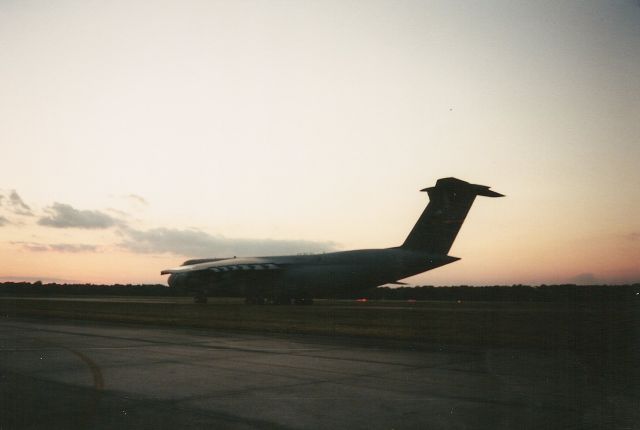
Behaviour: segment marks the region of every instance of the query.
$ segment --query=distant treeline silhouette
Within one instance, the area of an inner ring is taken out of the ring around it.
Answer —
[[[165,285],[159,284],[112,284],[108,285],[98,284],[76,284],[44,283],[38,281],[34,282],[0,282],[0,295],[36,295],[41,296],[74,295],[99,296],[103,295],[124,296],[172,296],[177,295],[174,289],[169,288]]]
[[[501,286],[446,286],[442,287],[428,286],[402,287],[381,287],[357,293],[348,293],[337,298],[345,299],[366,298],[370,300],[404,300],[479,301],[502,301],[585,302],[640,301],[640,283],[626,285],[580,285],[570,284],[531,286],[523,285]],[[0,282],[0,294],[7,295],[62,296],[66,295],[75,296],[179,296],[183,295],[182,291],[159,284],[116,284],[112,285],[44,283],[37,281],[32,283],[28,282]],[[211,296],[226,297],[243,296],[241,291],[229,289],[211,294]]]

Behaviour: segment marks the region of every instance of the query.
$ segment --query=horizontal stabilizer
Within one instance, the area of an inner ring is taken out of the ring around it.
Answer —
[[[503,194],[490,190],[489,186],[468,183],[468,182],[457,179],[457,178],[450,177],[448,178],[443,178],[439,179],[434,187],[425,188],[420,191],[429,193],[434,190],[438,189],[447,190],[455,190],[457,191],[461,189],[476,195],[491,197],[504,197]]]

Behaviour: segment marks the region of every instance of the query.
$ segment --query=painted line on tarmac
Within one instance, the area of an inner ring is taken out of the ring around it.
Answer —
[[[89,404],[85,410],[86,428],[91,428],[91,423],[96,419],[97,415],[98,405],[101,399],[105,385],[102,372],[99,366],[89,357],[83,353],[75,349],[53,341],[33,336],[28,336],[32,339],[45,345],[49,345],[51,347],[64,350],[70,353],[79,359],[87,366],[91,373],[93,381],[94,392]]]

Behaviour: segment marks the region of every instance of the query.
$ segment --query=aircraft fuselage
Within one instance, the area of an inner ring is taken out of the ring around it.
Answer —
[[[169,286],[194,291],[203,298],[209,292],[244,294],[250,302],[263,302],[263,298],[270,298],[276,302],[287,302],[286,298],[302,298],[318,296],[329,296],[347,292],[355,292],[394,282],[450,263],[460,259],[447,255],[476,196],[497,197],[503,196],[485,186],[473,184],[454,178],[442,178],[437,181],[436,185],[422,190],[428,192],[430,201],[403,244],[397,247],[381,249],[367,249],[326,253],[322,254],[221,259],[207,259],[189,260],[179,267],[163,270],[161,274],[169,274]]]

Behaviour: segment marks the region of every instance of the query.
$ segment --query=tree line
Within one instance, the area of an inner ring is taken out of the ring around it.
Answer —
[[[405,301],[422,300],[463,301],[568,302],[623,302],[640,301],[640,283],[625,285],[578,285],[572,284],[532,286],[526,285],[496,286],[417,286],[389,287],[385,286],[359,292],[350,292],[336,298],[348,299],[365,298],[369,300],[400,300]],[[75,296],[178,296],[183,295],[182,291],[159,284],[115,284],[111,285],[89,284],[71,284],[45,283],[37,282],[0,282],[0,295],[11,295],[58,296],[66,295]],[[242,292],[229,289],[223,291],[213,292],[209,295],[223,297],[242,296]]]

